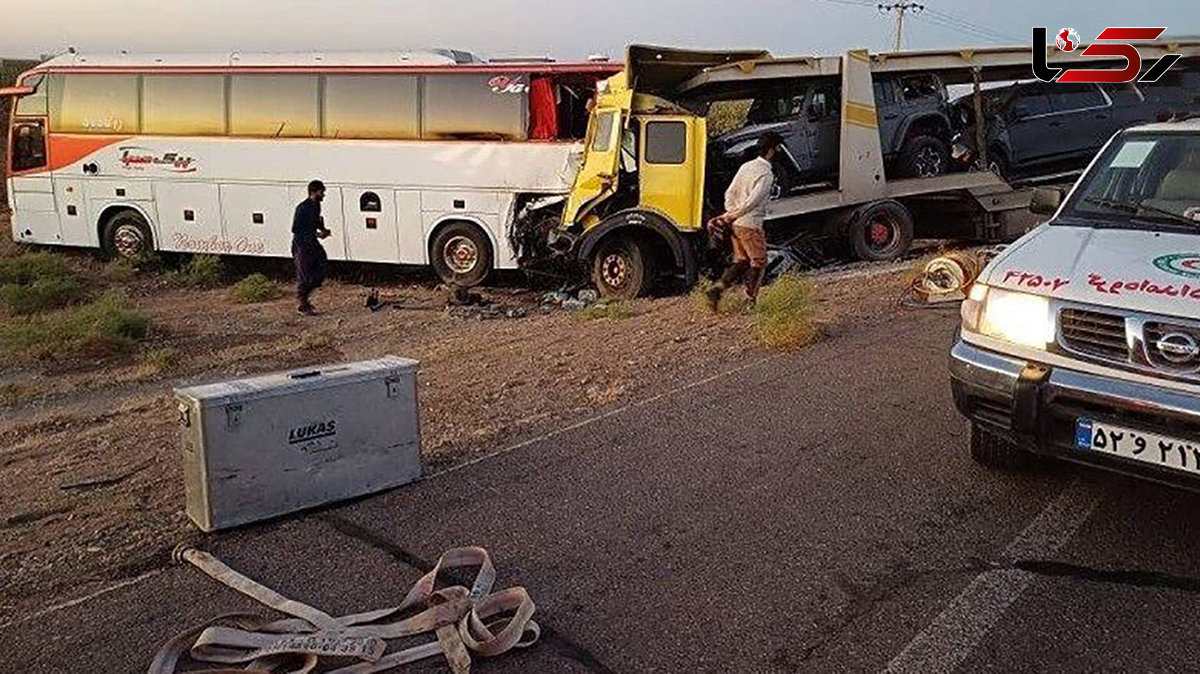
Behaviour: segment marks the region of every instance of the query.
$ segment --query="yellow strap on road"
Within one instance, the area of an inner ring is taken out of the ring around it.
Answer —
[[[329,674],[368,674],[387,671],[431,656],[444,655],[453,674],[468,674],[473,653],[481,657],[491,657],[536,643],[541,628],[531,619],[536,607],[523,587],[515,587],[492,593],[496,573],[486,549],[478,547],[453,548],[441,556],[434,568],[417,581],[398,606],[335,618],[329,614],[289,598],[237,572],[206,552],[184,547],[177,555],[219,582],[279,612],[294,617],[275,620],[253,615],[237,614],[223,616],[173,637],[160,649],[149,669],[149,674],[174,674],[185,653],[194,661],[222,665],[214,669],[187,669],[198,674],[216,674],[235,671],[259,674],[306,674],[336,657],[342,665],[349,658],[358,662],[332,670]],[[456,585],[436,589],[441,572],[459,568],[477,568],[471,588]],[[437,640],[386,654],[388,641],[433,632]],[[400,613],[420,612],[400,620],[394,620]]]

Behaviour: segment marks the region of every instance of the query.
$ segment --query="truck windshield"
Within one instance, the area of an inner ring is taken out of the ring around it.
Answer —
[[[1155,228],[1168,227],[1200,230],[1200,135],[1175,132],[1165,133],[1133,132],[1125,134],[1113,141],[1083,178],[1060,215],[1065,224],[1088,224],[1134,228]]]

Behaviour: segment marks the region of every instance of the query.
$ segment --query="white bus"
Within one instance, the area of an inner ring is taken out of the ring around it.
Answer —
[[[597,82],[620,70],[618,63],[478,62],[456,52],[395,53],[60,56],[25,73],[3,93],[12,97],[6,177],[16,242],[101,248],[110,254],[132,256],[158,251],[289,257],[292,213],[312,178],[329,186],[322,214],[334,235],[324,243],[332,260],[431,265],[443,279],[465,285],[478,284],[491,270],[519,267],[514,218],[565,197],[572,184]]]

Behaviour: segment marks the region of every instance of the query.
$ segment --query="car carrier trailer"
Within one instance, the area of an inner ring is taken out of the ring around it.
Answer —
[[[1013,240],[1036,222],[1029,209],[1032,188],[1013,186],[988,169],[985,143],[972,170],[924,178],[889,179],[885,172],[873,86],[876,74],[935,73],[947,84],[971,84],[977,120],[982,118],[980,87],[984,82],[1030,79],[1033,53],[1030,46],[880,53],[852,49],[841,56],[773,58],[766,52],[705,52],[633,45],[628,50],[625,71],[603,83],[593,112],[581,166],[561,216],[561,226],[551,233],[550,248],[567,253],[588,268],[597,287],[606,295],[637,296],[668,276],[679,278],[689,285],[697,279],[705,245],[704,221],[716,213],[705,207],[707,112],[714,101],[745,99],[786,82],[814,78],[841,78],[839,171],[834,185],[775,199],[768,209],[768,232],[790,239],[804,233],[841,243],[861,259],[894,259],[907,251],[915,234],[993,242]],[[1146,67],[1167,54],[1200,56],[1200,40],[1135,43]],[[1050,66],[1108,67],[1125,62],[1121,57],[1084,57],[1046,47]]]

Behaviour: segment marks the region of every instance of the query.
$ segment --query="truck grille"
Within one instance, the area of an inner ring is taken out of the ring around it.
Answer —
[[[1062,345],[1067,349],[1098,358],[1124,363],[1129,362],[1129,349],[1126,332],[1126,324],[1124,315],[1073,308],[1064,308],[1060,313],[1060,330]]]

